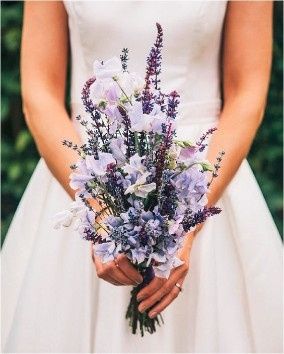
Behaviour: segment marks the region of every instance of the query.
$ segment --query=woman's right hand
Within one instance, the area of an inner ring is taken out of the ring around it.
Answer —
[[[92,248],[91,246],[92,258],[96,268],[97,276],[102,279],[114,285],[120,286],[121,285],[131,285],[135,286],[139,284],[143,281],[143,278],[139,272],[135,268],[128,259],[125,254],[119,254],[115,261],[111,261],[104,263],[96,256],[95,256]]]

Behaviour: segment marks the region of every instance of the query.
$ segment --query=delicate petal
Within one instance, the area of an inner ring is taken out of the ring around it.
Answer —
[[[73,214],[70,210],[67,210],[59,212],[54,216],[54,229],[59,229],[63,227],[67,227],[71,225],[73,218],[74,215]]]
[[[135,95],[141,93],[145,85],[145,80],[143,79],[137,74],[133,72],[132,73],[126,72],[122,72],[122,73],[118,75],[118,80],[120,85],[128,96]]]
[[[89,170],[96,175],[101,176],[105,175],[107,168],[108,165],[112,163],[116,163],[116,161],[113,156],[109,153],[99,152],[98,155],[99,159],[96,159],[92,156],[87,155],[86,158],[86,165]]]
[[[95,244],[93,247],[95,254],[96,255],[100,258],[103,263],[105,263],[114,259],[114,253],[116,246],[114,242],[110,241],[102,243],[98,244]]]
[[[126,147],[124,144],[124,140],[122,137],[118,137],[111,140],[110,143],[109,147],[110,147],[112,154],[116,160],[120,163],[125,163],[126,161]]]
[[[135,192],[134,192],[136,196],[143,197],[141,198],[146,198],[149,193],[156,188],[156,183],[152,183],[148,184],[137,186]]]
[[[119,58],[115,57],[114,57],[110,59],[105,61],[106,62],[101,62],[97,60],[95,60],[93,67],[96,78],[100,79],[109,78],[113,78],[113,77],[118,75],[122,70],[121,62]]]
[[[84,175],[74,172],[73,171],[70,175],[70,180],[69,184],[70,186],[73,190],[78,190],[76,189],[83,190],[85,187],[85,183],[86,183],[92,179],[94,178],[90,175]]]

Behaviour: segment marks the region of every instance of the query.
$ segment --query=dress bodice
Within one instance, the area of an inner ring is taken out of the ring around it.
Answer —
[[[84,83],[93,73],[93,63],[95,59],[104,60],[120,55],[122,48],[127,47],[129,51],[129,69],[139,73],[143,78],[145,70],[146,58],[156,36],[156,21],[162,25],[164,33],[164,42],[161,81],[161,86],[164,92],[175,90],[181,95],[180,115],[187,114],[193,110],[193,115],[199,112],[202,105],[201,114],[216,114],[220,105],[220,53],[223,23],[227,5],[227,1],[64,1],[68,15],[72,58],[72,75],[71,104],[80,104],[81,90]]]

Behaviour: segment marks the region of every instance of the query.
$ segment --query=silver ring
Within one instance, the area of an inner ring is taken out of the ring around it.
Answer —
[[[179,289],[181,293],[183,291],[182,287],[179,283],[175,283],[175,287],[176,285]]]

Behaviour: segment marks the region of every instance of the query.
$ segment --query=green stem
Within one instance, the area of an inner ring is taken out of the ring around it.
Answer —
[[[138,155],[140,155],[139,152],[140,154],[140,149],[139,145],[138,134],[137,132],[134,133],[135,143],[135,148],[138,153]]]
[[[143,337],[145,332],[153,333],[156,332],[156,325],[162,326],[160,325],[164,322],[161,314],[151,319],[148,315],[151,310],[151,307],[142,313],[138,309],[139,303],[137,300],[137,295],[140,290],[148,284],[153,278],[153,270],[151,266],[142,268],[134,265],[140,271],[143,276],[143,282],[137,286],[132,289],[131,294],[130,302],[127,309],[126,315],[126,319],[129,319],[129,324],[132,330],[132,334],[136,334],[139,326],[141,336]]]
[[[132,105],[132,103],[130,99],[124,90],[121,86],[118,80],[114,79],[114,80],[117,84],[122,92],[125,96],[130,104]]]

